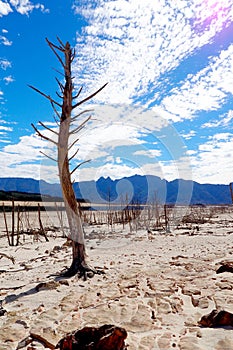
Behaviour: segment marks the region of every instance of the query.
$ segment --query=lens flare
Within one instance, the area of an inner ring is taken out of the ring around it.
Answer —
[[[196,9],[196,15],[193,23],[196,30],[200,32],[209,30],[213,27],[219,31],[220,31],[232,21],[232,10],[233,6],[232,1],[226,0],[202,0],[199,5]]]

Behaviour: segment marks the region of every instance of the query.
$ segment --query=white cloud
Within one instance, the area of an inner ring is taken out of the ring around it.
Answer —
[[[6,59],[1,59],[0,57],[0,68],[4,70],[5,70],[10,67],[11,67],[11,62]]]
[[[198,112],[216,110],[222,107],[226,101],[227,94],[233,94],[233,45],[230,45],[227,50],[221,51],[220,55],[214,59],[211,60],[210,64],[195,75],[189,75],[181,87],[173,89],[170,95],[164,98],[160,106],[160,112],[165,117],[176,122],[181,120],[194,118]]]
[[[16,144],[9,144],[5,145],[0,153],[0,168],[1,172],[6,174],[10,177],[14,176],[25,177],[31,177],[37,179],[41,179],[41,178],[50,182],[58,182],[57,172],[58,172],[56,163],[48,159],[39,152],[42,151],[47,154],[56,158],[56,153],[53,148],[53,145],[40,139],[40,138],[33,134],[34,135],[25,136],[21,137],[19,142]],[[11,131],[11,128],[1,126],[1,130]],[[7,140],[0,141],[7,143]]]
[[[12,41],[10,41],[4,36],[0,36],[0,43],[6,46],[11,46],[12,45]]]
[[[109,124],[106,120],[106,123],[101,123],[96,126],[92,125],[92,127],[80,134],[79,139],[77,146],[80,149],[77,156],[80,160],[95,159],[103,157],[114,151],[115,147],[124,146],[138,145],[144,142],[140,140],[141,134],[140,130],[134,126],[121,124],[122,123]],[[72,143],[72,138],[69,142]]]
[[[201,183],[213,183],[220,184],[218,183],[229,184],[232,180],[232,174],[233,152],[233,134],[229,133],[219,133],[210,137],[209,141],[203,144],[199,145],[198,153],[190,156],[190,160],[192,165],[193,171],[193,176],[195,180]]]
[[[46,12],[44,5],[37,3],[39,4],[34,4],[29,0],[9,0],[10,4],[14,7],[17,12],[23,15],[27,15],[35,9],[39,9],[43,12]]]
[[[190,1],[178,1],[170,2],[160,1],[155,3],[150,0],[130,0],[126,2],[119,0],[113,1],[99,0],[93,2],[85,1],[79,6],[77,1],[76,12],[82,14],[86,19],[88,23],[83,29],[82,35],[78,38],[77,47],[78,57],[74,71],[78,78],[77,83],[88,87],[91,91],[108,80],[109,86],[97,98],[101,101],[116,103],[129,103],[140,97],[146,97],[148,103],[156,103],[153,92],[150,90],[152,82],[154,90],[161,75],[177,67],[181,61],[190,56],[197,49],[208,43],[232,18],[232,11],[233,5],[231,0],[219,0],[215,6],[202,0]],[[176,103],[178,115],[185,111],[181,95],[180,102]],[[206,101],[202,98],[201,107],[206,105]],[[213,100],[215,95],[213,90]]]
[[[9,76],[3,78],[3,79],[7,85],[15,81],[13,77],[11,75]]]
[[[203,128],[212,128],[221,127],[225,128],[226,127],[231,126],[231,125],[233,118],[233,110],[230,110],[227,112],[228,113],[218,117],[220,119],[209,122],[203,124],[202,127]]]
[[[49,12],[49,10],[45,8],[45,6],[44,5],[39,3],[35,4],[34,4],[29,0],[11,0],[3,2],[4,1],[0,0],[0,17],[7,15],[12,12],[13,12],[13,9],[19,13],[23,15],[27,15],[35,9],[38,9],[45,13]]]
[[[196,134],[197,133],[193,130],[191,130],[187,133],[181,133],[180,136],[187,140],[188,140],[195,136]]]
[[[8,2],[4,2],[0,0],[0,17],[5,16],[3,15],[7,15],[12,12],[14,11],[12,9]]]
[[[1,130],[6,131],[13,131],[13,128],[12,127],[8,127],[0,125],[0,130],[3,131]]]
[[[141,156],[145,156],[150,158],[154,158],[162,156],[161,155],[161,150],[151,149],[147,149],[149,150],[139,150],[135,152],[134,151],[134,155],[139,156],[137,155]]]

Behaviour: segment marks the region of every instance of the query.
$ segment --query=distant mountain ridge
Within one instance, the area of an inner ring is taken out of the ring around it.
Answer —
[[[78,183],[74,183],[74,189],[77,198],[81,198],[88,200],[92,203],[124,203],[129,202],[140,203],[153,202],[175,204],[207,204],[211,205],[224,204],[231,204],[231,197],[229,185],[202,184],[189,180],[178,179],[170,181],[151,175],[145,176],[135,175],[130,177],[114,180],[110,178],[100,178],[96,181],[86,181]],[[38,193],[55,197],[61,197],[61,189],[59,184],[51,184],[43,180],[37,180],[29,178],[9,178],[0,178],[0,190],[5,191],[14,191],[30,193]]]

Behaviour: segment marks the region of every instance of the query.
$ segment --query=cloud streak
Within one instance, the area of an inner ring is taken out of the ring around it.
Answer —
[[[83,34],[78,37],[77,45],[78,59],[76,63],[75,72],[79,79],[79,83],[86,85],[91,90],[109,80],[109,87],[100,98],[102,102],[111,101],[115,103],[130,103],[146,97],[147,105],[156,104],[156,100],[150,90],[152,83],[154,91],[160,78],[166,73],[173,70],[195,51],[211,41],[214,37],[232,18],[232,2],[228,0],[218,1],[218,5],[213,6],[208,2],[200,0],[183,2],[179,1],[167,3],[162,1],[155,4],[148,0],[142,1],[132,0],[125,2],[119,0],[113,1],[98,0],[93,2],[83,1],[81,6],[76,6],[76,12],[82,14],[88,23],[83,29]],[[178,113],[183,111],[177,103]],[[181,97],[179,104],[183,105]],[[213,104],[214,102],[214,90],[213,93]],[[164,101],[165,106],[169,103]],[[191,111],[195,113],[195,108]]]

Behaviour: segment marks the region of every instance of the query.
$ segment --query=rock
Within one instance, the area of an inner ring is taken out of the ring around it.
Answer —
[[[4,316],[4,315],[7,311],[2,307],[0,307],[0,316]]]
[[[229,272],[233,273],[233,262],[224,262],[226,263],[221,263],[221,265],[217,270],[216,272],[217,274],[225,272]]]
[[[12,321],[12,323],[11,324],[9,319],[9,323],[2,326],[1,325],[0,332],[1,345],[5,345],[9,344],[18,343],[20,340],[25,338],[28,334],[28,332],[23,325],[14,322]],[[2,347],[0,347],[1,349],[2,350]]]
[[[208,308],[209,306],[209,301],[207,297],[199,297],[192,295],[191,298],[192,303],[194,307],[198,307],[204,309],[204,308]]]
[[[204,315],[198,323],[200,325],[204,327],[215,327],[232,326],[233,328],[233,314],[227,311],[223,310],[219,311],[217,310],[213,310],[212,312],[206,315]]]
[[[185,295],[190,295],[188,296],[197,295],[201,295],[201,293],[200,289],[196,287],[196,286],[192,284],[189,284],[182,287],[182,293]]]
[[[55,281],[49,281],[47,282],[42,282],[38,284],[35,288],[36,291],[38,292],[42,290],[47,290],[56,289],[59,285],[60,287],[60,283]]]
[[[56,349],[65,350],[122,350],[126,349],[124,340],[126,339],[127,333],[125,329],[117,327],[113,325],[104,325],[98,328],[90,327],[85,327],[81,330],[75,331],[69,334],[64,338],[60,340],[58,344],[56,345]]]
[[[216,285],[218,287],[220,288],[218,289],[225,290],[232,290],[232,283],[224,281],[219,281],[221,282],[217,282]]]

